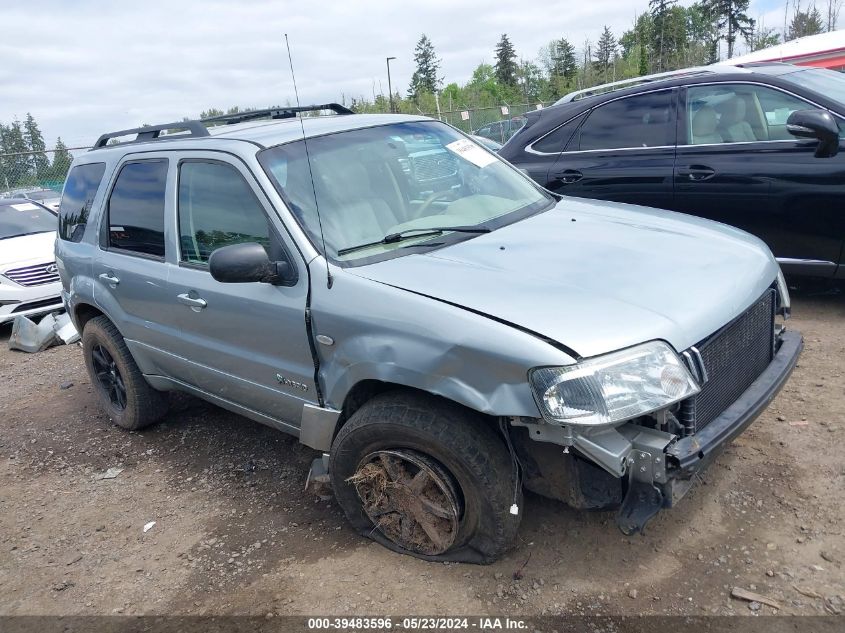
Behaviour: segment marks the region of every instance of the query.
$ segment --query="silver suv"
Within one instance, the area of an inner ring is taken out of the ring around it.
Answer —
[[[760,240],[728,226],[664,211],[551,195],[494,154],[447,124],[417,116],[355,115],[332,103],[333,116],[297,116],[299,109],[255,112],[220,121],[174,123],[103,135],[92,151],[75,158],[63,195],[56,252],[66,306],[82,336],[86,365],[106,413],[121,427],[139,430],[166,415],[168,391],[184,391],[292,435],[321,454],[311,467],[310,480],[329,483],[354,529],[394,550],[429,560],[491,562],[512,546],[523,509],[523,488],[583,509],[614,509],[622,531],[634,533],[662,508],[673,506],[689,487],[693,474],[763,410],[787,380],[803,346],[800,334],[783,329],[790,298],[776,262]]]

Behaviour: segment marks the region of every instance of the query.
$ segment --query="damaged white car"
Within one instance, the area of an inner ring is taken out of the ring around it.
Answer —
[[[32,316],[63,309],[58,271],[54,258],[54,248],[58,221],[55,213],[36,202],[19,199],[0,199],[0,324],[13,320],[17,316]]]

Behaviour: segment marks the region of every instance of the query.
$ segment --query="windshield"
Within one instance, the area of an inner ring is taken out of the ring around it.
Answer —
[[[402,123],[355,130],[307,139],[307,148],[311,163],[310,174],[303,141],[296,141],[265,150],[258,158],[317,249],[322,252],[321,223],[328,257],[339,262],[407,253],[409,247],[429,248],[473,237],[468,228],[482,226],[491,230],[547,207],[553,200],[530,181],[483,147],[443,123],[423,121]],[[435,227],[444,231],[414,235],[414,231]],[[462,227],[462,232],[449,232],[448,227]]]
[[[33,203],[22,201],[18,203],[0,205],[0,240],[36,233],[55,231],[57,227],[57,216]]]
[[[783,75],[782,78],[804,88],[811,90],[830,99],[837,101],[842,107],[840,114],[845,114],[845,74],[839,72],[823,69],[808,69]]]

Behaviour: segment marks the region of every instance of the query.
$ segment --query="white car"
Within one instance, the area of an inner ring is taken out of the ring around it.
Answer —
[[[11,321],[18,315],[31,316],[62,309],[63,305],[60,295],[61,288],[54,253],[57,225],[57,215],[49,209],[30,200],[12,199],[0,199],[0,324]]]
[[[57,212],[58,212],[61,198],[61,194],[49,189],[41,189],[37,190],[31,190],[17,193],[9,197],[17,199],[22,199],[35,201]]]

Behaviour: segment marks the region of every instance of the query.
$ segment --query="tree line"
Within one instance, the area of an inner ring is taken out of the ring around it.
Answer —
[[[16,188],[41,186],[51,188],[61,187],[71,163],[72,158],[65,144],[59,137],[52,153],[52,159],[48,157],[48,151],[43,136],[35,118],[28,112],[23,122],[17,119],[8,124],[0,123],[0,190],[6,191]]]
[[[711,63],[736,56],[743,42],[751,52],[786,41],[835,29],[843,0],[826,0],[825,11],[803,0],[786,0],[783,29],[778,29],[759,23],[748,15],[750,0],[699,0],[689,6],[682,6],[675,0],[649,0],[648,10],[637,16],[629,29],[616,35],[605,25],[596,39],[577,44],[563,37],[551,41],[532,59],[520,56],[507,34],[503,34],[493,50],[493,64],[481,63],[466,84],[446,83],[440,74],[441,62],[429,37],[424,33],[417,42],[414,52],[415,69],[406,95],[393,94],[394,108],[402,112],[436,112],[438,107],[445,110],[487,107],[510,103],[531,103],[552,101],[569,92],[617,80]],[[374,92],[373,99],[352,99],[352,106],[358,111],[388,111],[390,99]]]

